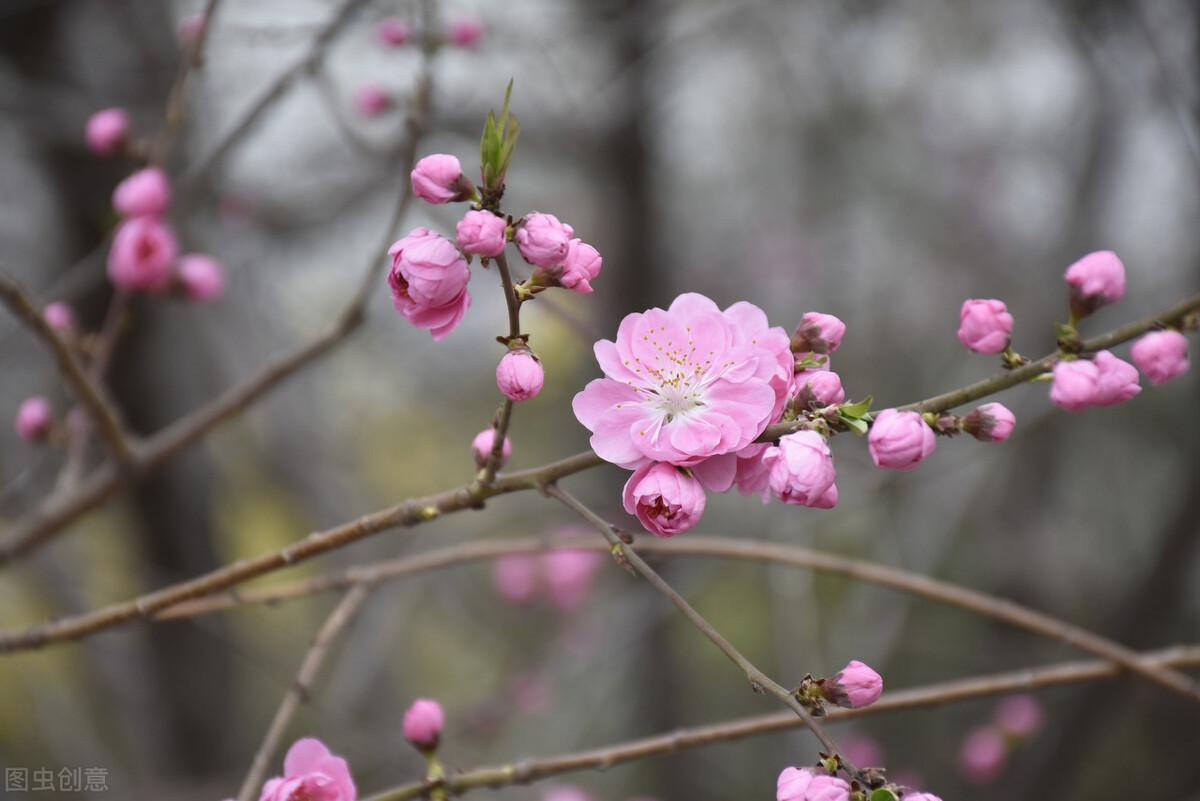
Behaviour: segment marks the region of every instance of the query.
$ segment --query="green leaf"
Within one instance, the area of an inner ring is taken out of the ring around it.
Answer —
[[[855,433],[860,436],[865,435],[868,431],[868,424],[860,418],[840,416],[843,422]]]
[[[844,417],[857,418],[861,418],[865,416],[869,410],[873,401],[873,396],[868,396],[861,401],[851,404],[844,404],[839,407],[839,414]]]
[[[898,801],[898,798],[893,791],[886,788],[879,788],[874,790],[869,797],[869,801]]]

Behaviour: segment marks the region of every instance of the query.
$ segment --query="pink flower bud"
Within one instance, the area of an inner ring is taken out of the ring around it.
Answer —
[[[1043,725],[1044,715],[1041,704],[1031,694],[1020,694],[1006,697],[998,704],[995,716],[996,724],[1001,731],[1011,736],[1024,738],[1036,733]]]
[[[479,19],[472,17],[461,17],[450,23],[447,39],[454,46],[466,48],[475,48],[483,35],[483,25]]]
[[[437,701],[429,699],[417,699],[406,711],[403,719],[402,728],[405,738],[420,751],[429,752],[436,750],[444,723],[444,711]]]
[[[866,664],[853,659],[837,674],[823,685],[824,696],[831,702],[845,708],[860,708],[868,706],[877,701],[883,690],[882,677]]]
[[[321,741],[314,738],[299,739],[289,750],[284,760],[284,776],[269,779],[263,786],[259,801],[298,801],[318,798],[322,801],[356,801],[357,792],[345,759],[333,755]]]
[[[121,108],[109,108],[94,113],[87,121],[85,131],[86,144],[93,154],[101,156],[111,156],[120,151],[129,138],[130,122],[126,111]]]
[[[623,504],[626,512],[636,516],[646,530],[660,537],[670,537],[688,530],[699,520],[705,509],[706,497],[701,483],[688,473],[670,464],[654,462],[638,468],[626,482],[623,492]]]
[[[821,370],[809,369],[795,374],[795,386],[794,407],[800,409],[813,409],[844,402],[845,394],[839,374],[826,369]]]
[[[375,83],[370,83],[360,86],[356,91],[354,97],[355,107],[362,116],[369,118],[377,117],[390,109],[392,105],[392,99],[385,87]]]
[[[1069,411],[1079,411],[1093,404],[1097,393],[1099,370],[1093,362],[1082,359],[1069,361],[1060,361],[1053,367],[1053,381],[1049,395],[1051,402]]]
[[[570,612],[579,608],[587,598],[597,571],[602,567],[605,557],[600,553],[593,551],[567,550],[553,550],[543,555],[541,563],[547,594],[551,602],[561,611]]]
[[[1136,368],[1131,364],[1117,357],[1108,351],[1098,351],[1092,359],[1098,371],[1096,394],[1093,399],[1094,404],[1100,406],[1111,406],[1125,402],[1140,393],[1139,376]]]
[[[569,242],[566,256],[562,265],[562,270],[557,280],[561,286],[580,293],[589,293],[593,291],[590,282],[598,276],[602,267],[602,257],[594,247],[576,238]]]
[[[165,172],[157,167],[147,167],[132,174],[119,183],[115,189],[112,198],[113,207],[124,217],[134,217],[148,215],[162,215],[168,210],[171,202],[171,188],[169,180]]]
[[[816,312],[808,312],[803,315],[802,320],[791,339],[791,351],[796,354],[811,353],[826,355],[836,352],[844,336],[846,327],[843,321],[832,315]]]
[[[917,412],[886,409],[876,415],[868,435],[868,448],[876,467],[903,470],[909,470],[933,453],[936,447],[936,439],[934,433]]]
[[[206,19],[203,13],[186,16],[180,23],[177,29],[177,40],[181,47],[189,50],[197,45],[206,27]]]
[[[524,554],[513,554],[501,557],[494,562],[492,577],[495,590],[504,600],[514,604],[523,604],[529,602],[537,592],[539,572],[539,563],[536,557]]]
[[[522,402],[535,397],[542,389],[544,382],[544,371],[539,360],[528,349],[508,350],[496,367],[497,386],[505,397],[515,402]]]
[[[797,505],[812,506],[821,499],[833,483],[836,475],[831,453],[824,437],[813,431],[800,431],[781,437],[778,445],[767,449],[763,456],[763,461],[770,469],[768,480],[770,488],[784,503]]]
[[[504,251],[506,244],[506,232],[507,224],[504,218],[490,212],[479,210],[470,210],[456,226],[456,242],[459,248],[467,253],[490,257],[495,257]]]
[[[460,162],[455,156],[446,154],[435,154],[424,157],[417,162],[411,173],[411,182],[414,193],[423,200],[432,204],[441,204],[465,199],[471,195],[471,184],[463,174]]]
[[[530,263],[545,268],[556,268],[564,263],[574,231],[572,227],[559,221],[554,215],[534,212],[525,216],[515,232],[514,237],[522,256]]]
[[[808,768],[787,767],[782,771],[777,780],[777,801],[848,801],[850,794],[850,787],[843,779]]]
[[[48,436],[53,427],[54,419],[53,409],[49,401],[44,396],[33,396],[24,400],[19,407],[15,420],[15,430],[20,439],[29,443],[44,441]]]
[[[1154,385],[1161,385],[1186,372],[1189,368],[1188,351],[1188,344],[1185,336],[1178,331],[1171,330],[1149,332],[1139,339],[1132,347],[1131,354],[1133,361]]]
[[[963,430],[982,442],[994,443],[1005,441],[1011,434],[1015,426],[1015,417],[1009,409],[1000,403],[992,402],[979,407],[973,410],[963,419],[962,426]]]
[[[393,261],[388,277],[395,307],[411,324],[419,328],[429,329],[434,340],[441,340],[459,324],[470,306],[470,296],[466,289],[471,275],[468,265],[452,242],[424,228],[417,228],[391,246],[388,252]]]
[[[490,457],[495,441],[495,429],[490,427],[480,432],[474,439],[472,443],[472,449],[476,465],[480,470],[484,467]],[[512,449],[511,438],[505,437],[501,451],[499,465],[503,466],[511,455]]]
[[[178,247],[174,234],[166,223],[154,216],[142,216],[128,219],[119,225],[114,235],[107,262],[107,275],[117,289],[128,292],[160,292],[167,288],[170,283],[172,265],[177,257]]]
[[[993,727],[981,727],[970,732],[964,741],[959,754],[960,769],[965,779],[975,784],[986,784],[995,780],[1003,770],[1007,759],[1007,748],[1002,734]]]
[[[809,504],[810,508],[821,509],[831,509],[836,507],[839,497],[839,492],[836,484],[831,484],[829,488],[818,498],[814,502]]]
[[[1002,352],[1009,345],[1013,322],[1013,318],[1002,301],[991,299],[971,299],[963,302],[960,312],[960,326],[957,333],[958,338],[963,345],[974,352],[985,354],[996,354]]]
[[[44,310],[43,316],[48,325],[62,336],[70,336],[77,332],[78,328],[76,317],[71,307],[63,302],[54,302],[47,305]]]
[[[1120,300],[1126,292],[1126,277],[1124,265],[1113,251],[1100,251],[1088,254],[1068,267],[1064,276],[1069,287],[1071,310],[1077,319],[1087,316],[1102,306]]]
[[[377,24],[375,30],[376,39],[386,47],[396,47],[403,46],[412,39],[412,27],[405,21],[395,17],[390,17],[380,20]]]
[[[187,254],[179,260],[178,279],[187,297],[194,301],[203,302],[214,300],[222,295],[224,288],[224,278],[221,266],[216,260],[206,254]]]

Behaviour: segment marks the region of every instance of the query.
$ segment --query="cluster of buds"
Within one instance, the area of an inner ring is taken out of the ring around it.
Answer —
[[[902,798],[906,801],[942,801],[939,797],[930,793],[910,791],[888,783],[882,772],[873,769],[864,771],[848,781],[837,774],[840,769],[840,762],[836,756],[823,758],[819,766],[798,768],[789,766],[782,771],[777,778],[776,801],[889,801],[897,801]]]

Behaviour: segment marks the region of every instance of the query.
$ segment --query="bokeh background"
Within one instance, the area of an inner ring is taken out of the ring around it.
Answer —
[[[515,415],[513,467],[530,467],[587,447],[568,401],[598,371],[589,348],[625,315],[697,290],[725,304],[748,299],[789,329],[807,309],[838,314],[850,328],[835,361],[851,396],[875,395],[878,408],[919,399],[990,374],[993,360],[966,353],[953,336],[962,298],[1003,297],[1016,319],[1015,348],[1037,356],[1053,347],[1053,323],[1064,316],[1063,268],[1088,250],[1116,249],[1130,270],[1128,298],[1086,322],[1093,334],[1190,294],[1200,278],[1199,10],[1187,0],[1080,2],[535,0],[483,3],[438,2],[439,26],[469,14],[486,26],[480,45],[438,54],[431,131],[420,152],[455,152],[474,171],[481,123],[512,76],[523,134],[510,175],[507,209],[553,211],[605,255],[594,296],[551,293],[526,308],[526,326],[548,370],[546,390]],[[148,434],[332,322],[371,259],[405,176],[395,168],[419,52],[378,47],[371,29],[385,15],[416,19],[414,3],[372,0],[343,26],[314,76],[302,76],[221,162],[194,170],[271,81],[304,53],[337,4],[324,0],[222,2],[170,170],[181,179],[173,218],[187,249],[212,252],[228,267],[228,294],[215,306],[141,302],[114,366],[113,385],[133,428]],[[735,496],[712,497],[698,533],[750,536],[900,565],[1041,608],[1140,648],[1196,641],[1200,631],[1198,385],[1193,373],[1121,407],[1069,415],[1049,405],[1043,384],[1007,392],[1019,429],[1003,446],[945,439],[922,469],[904,475],[873,470],[861,441],[836,438],[841,505],[833,511],[802,510]],[[363,331],[138,488],[81,520],[51,546],[0,575],[0,622],[11,628],[133,596],[397,501],[464,482],[474,472],[468,444],[497,408],[493,372],[505,310],[493,276],[476,271],[469,319],[441,344],[395,315],[381,280]],[[617,569],[603,569],[575,612],[499,602],[486,563],[409,577],[376,592],[335,653],[291,733],[318,735],[349,759],[367,792],[416,778],[422,765],[400,736],[400,718],[412,697],[437,696],[448,710],[444,758],[454,768],[559,752],[775,709],[651,588]],[[218,799],[233,794],[332,597],[124,629],[77,644],[0,657],[0,765],[108,767],[111,799]],[[0,8],[0,265],[43,300],[68,299],[96,327],[109,297],[103,269],[112,188],[134,165],[91,158],[81,142],[84,119],[99,107],[126,105],[142,133],[156,132],[180,58],[174,30],[200,3],[123,0],[7,0]],[[859,658],[879,668],[893,688],[1077,657],[1072,649],[962,612],[859,583],[794,569],[681,557],[658,566],[749,657],[785,684]],[[956,756],[967,731],[991,718],[994,700],[890,714],[839,726],[841,737],[874,737],[887,765],[948,798],[1200,798],[1200,715],[1163,691],[1132,679],[1042,692],[1047,724],[989,785],[965,783]],[[779,768],[816,759],[815,740],[796,730],[567,778],[599,801],[770,798]],[[542,534],[572,521],[557,505],[526,493],[410,531],[387,533],[259,584],[474,539]],[[69,397],[37,344],[10,319],[0,320],[0,410],[38,391],[65,405]],[[20,443],[6,425],[0,433],[0,515],[12,521],[52,487],[60,458]],[[621,470],[601,467],[565,484],[619,521]],[[382,82],[397,98],[393,111],[368,121],[356,114],[352,94],[366,82]],[[451,232],[459,208],[418,206],[403,221]],[[542,785],[479,793],[511,799],[540,798]]]

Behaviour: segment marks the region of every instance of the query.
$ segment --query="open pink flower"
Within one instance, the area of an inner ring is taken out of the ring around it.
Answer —
[[[813,431],[800,431],[781,437],[778,446],[770,447],[763,455],[763,461],[770,469],[768,480],[770,488],[784,503],[797,505],[814,506],[822,499],[833,484],[836,474],[830,450],[824,437]]]
[[[119,214],[126,217],[149,215],[162,215],[168,210],[171,202],[171,188],[169,179],[162,169],[155,167],[147,167],[128,176],[117,185],[112,196],[112,204]]]
[[[1132,360],[1154,385],[1161,385],[1186,372],[1189,367],[1188,354],[1188,345],[1186,337],[1178,331],[1172,330],[1148,332],[1134,344],[1131,350]]]
[[[1126,289],[1126,270],[1119,257],[1113,251],[1099,251],[1088,254],[1068,267],[1064,276],[1070,291],[1070,305],[1073,313],[1078,319],[1087,316],[1103,305],[1115,302],[1124,296]]]
[[[603,459],[630,469],[655,461],[688,466],[725,454],[724,485],[708,487],[720,492],[734,481],[734,454],[752,443],[783,408],[791,381],[791,356],[785,331],[768,327],[765,313],[749,303],[737,303],[722,312],[710,299],[696,293],[679,296],[667,310],[656,308],[626,316],[619,327],[616,342],[601,340],[593,348],[605,377],[591,381],[572,401],[577,419],[592,432],[591,445]]]
[[[993,299],[973,299],[964,301],[960,310],[960,325],[957,335],[961,343],[970,350],[983,354],[994,354],[1002,352],[1009,344],[1013,323],[1013,318],[1002,301]]]
[[[910,471],[936,449],[936,439],[934,433],[917,412],[886,409],[876,415],[868,435],[869,452],[877,467]]]
[[[130,127],[129,115],[124,109],[113,107],[96,112],[86,121],[85,138],[89,150],[96,155],[109,156],[119,152],[128,139]]]
[[[107,262],[107,275],[116,287],[124,291],[161,292],[169,286],[172,266],[178,254],[177,241],[169,226],[158,217],[144,216],[129,219],[120,224],[114,235]]]
[[[1131,364],[1117,357],[1107,350],[1097,352],[1092,359],[1098,371],[1096,390],[1092,403],[1098,406],[1108,406],[1117,405],[1132,398],[1141,392],[1137,369]]]
[[[393,261],[388,277],[396,309],[416,327],[429,329],[434,340],[441,340],[460,323],[470,305],[470,296],[466,289],[471,275],[466,261],[449,240],[425,228],[417,228],[391,246],[388,252]]]
[[[320,740],[313,738],[299,739],[289,750],[284,761],[284,776],[268,780],[262,790],[259,801],[356,801],[357,792],[346,761],[332,754]]]
[[[404,736],[413,746],[422,751],[428,752],[436,749],[444,723],[444,713],[440,704],[435,700],[422,698],[414,701],[406,711],[403,719],[402,728]]]
[[[672,465],[663,463],[651,463],[638,468],[626,482],[623,493],[623,504],[626,512],[636,516],[646,530],[660,537],[670,537],[690,529],[701,517],[707,503],[704,489],[698,480]]]

